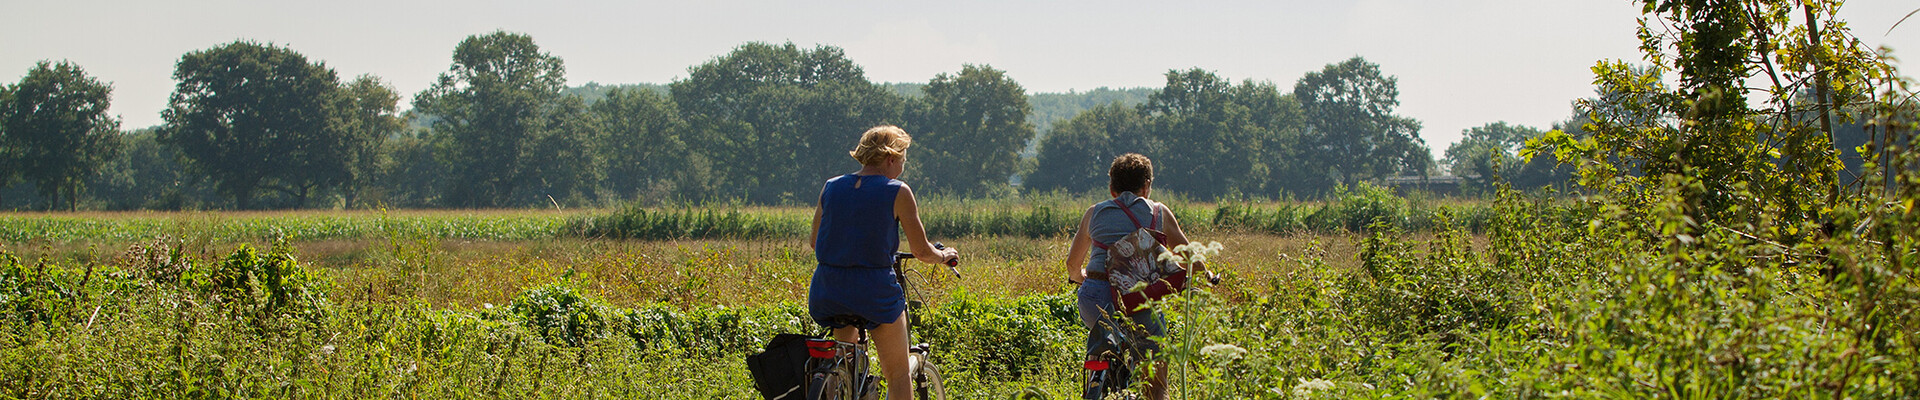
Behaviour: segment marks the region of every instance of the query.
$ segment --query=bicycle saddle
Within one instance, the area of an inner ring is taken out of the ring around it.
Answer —
[[[864,327],[873,324],[870,320],[857,315],[844,314],[827,317],[825,321],[830,323],[830,325],[847,326],[859,327],[864,329]]]

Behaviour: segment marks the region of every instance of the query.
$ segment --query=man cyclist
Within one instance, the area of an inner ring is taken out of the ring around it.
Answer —
[[[1135,218],[1147,228],[1162,230],[1166,236],[1165,246],[1171,248],[1189,242],[1175,216],[1165,205],[1147,198],[1153,187],[1152,161],[1141,154],[1128,153],[1118,157],[1111,163],[1109,186],[1111,199],[1094,204],[1087,209],[1073,238],[1065,266],[1069,280],[1080,285],[1077,291],[1079,317],[1089,330],[1086,346],[1089,357],[1113,350],[1106,338],[1109,330],[1124,329],[1115,318],[1124,314],[1116,313],[1114,293],[1106,269],[1108,255],[1106,249],[1094,246],[1095,242],[1110,244],[1136,231]],[[1151,336],[1165,336],[1164,317],[1158,309],[1125,316]],[[1166,361],[1157,361],[1152,375],[1145,380],[1145,393],[1149,399],[1162,400],[1166,398]],[[1159,350],[1158,344],[1147,339],[1133,345],[1140,350],[1150,352]],[[1204,268],[1196,263],[1194,273]]]

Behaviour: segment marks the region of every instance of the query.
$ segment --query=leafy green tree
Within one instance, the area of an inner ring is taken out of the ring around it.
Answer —
[[[912,126],[917,157],[925,162],[915,169],[922,171],[919,186],[954,194],[980,196],[1009,188],[1008,179],[1019,162],[1019,153],[1034,135],[1033,126],[1027,122],[1031,110],[1024,88],[1000,71],[987,66],[965,65],[957,75],[939,74],[924,89],[922,118]]]
[[[649,201],[663,202],[688,191],[694,191],[711,177],[711,163],[702,158],[697,167],[689,161],[688,146],[680,137],[687,129],[670,98],[650,89],[616,89],[606,92],[603,99],[591,105],[590,110],[601,121],[606,132],[606,140],[600,148],[607,162],[607,188],[620,197],[638,197]],[[699,197],[702,193],[687,193],[691,197]]]
[[[1528,146],[1524,143],[1515,148],[1514,162],[1518,164],[1519,170],[1508,173],[1505,177],[1515,189],[1535,189],[1550,188],[1560,192],[1567,193],[1577,189],[1575,175],[1577,168],[1569,163],[1561,161],[1549,151],[1541,156],[1527,157],[1519,155],[1527,151]],[[1556,122],[1547,130],[1537,132],[1535,136],[1528,138],[1527,141],[1533,141],[1553,131],[1567,132],[1577,135],[1584,135],[1582,128],[1587,123],[1584,114],[1575,114],[1567,120]]]
[[[1036,158],[1036,168],[1023,178],[1023,188],[1030,192],[1065,191],[1071,193],[1106,192],[1107,172],[1114,157],[1127,153],[1158,154],[1163,147],[1160,140],[1150,134],[1148,118],[1136,108],[1115,102],[1093,107],[1054,127],[1051,134],[1042,139]]]
[[[1214,197],[1246,184],[1243,180],[1255,166],[1252,161],[1259,150],[1243,151],[1249,142],[1232,136],[1241,132],[1236,120],[1245,117],[1246,110],[1234,103],[1230,93],[1232,83],[1212,73],[1197,68],[1185,71],[1169,71],[1166,75],[1166,86],[1140,107],[1152,120],[1153,134],[1169,145],[1159,154],[1147,154],[1156,160],[1156,190],[1173,191],[1205,197]]]
[[[0,171],[0,175],[17,174],[32,182],[49,203],[47,208],[77,209],[81,190],[89,178],[101,172],[101,167],[117,155],[120,149],[119,120],[107,114],[111,99],[111,87],[87,75],[79,65],[64,61],[56,63],[41,61],[17,84],[0,89]],[[14,177],[0,176],[1,187]]]
[[[568,88],[562,93],[580,97],[590,106],[604,100],[614,91],[643,91],[662,96],[671,95],[668,86],[664,84],[648,83],[614,84],[602,84],[595,82],[589,82],[583,85]]]
[[[374,184],[363,192],[363,205],[369,204],[390,207],[429,207],[442,204],[440,189],[444,189],[444,180],[450,173],[446,164],[437,159],[435,148],[431,140],[425,137],[425,129],[416,129],[385,141],[379,151]]]
[[[1156,189],[1209,198],[1237,195],[1272,196],[1288,188],[1284,183],[1293,181],[1287,174],[1297,170],[1294,154],[1302,121],[1299,103],[1270,83],[1246,81],[1236,85],[1206,70],[1168,71],[1167,85],[1136,107],[1126,107],[1117,102],[1097,107],[1056,126],[1040,143],[1035,170],[1025,176],[1025,186],[1032,191],[1067,190],[1076,192],[1104,187],[1106,169],[1114,156],[1130,152],[1145,153],[1156,160]]]
[[[222,201],[220,194],[205,186],[206,176],[191,173],[183,162],[185,158],[177,147],[165,145],[158,141],[158,128],[144,128],[125,133],[121,141],[123,145],[122,156],[110,160],[102,169],[102,173],[93,177],[87,185],[92,196],[102,208],[113,210],[150,209],[176,210],[199,208]]]
[[[847,153],[865,130],[879,124],[899,123],[905,102],[897,93],[868,81],[859,67],[845,57],[843,50],[827,45],[804,51],[791,43],[776,45],[756,42],[743,45],[725,55],[693,68],[688,78],[671,84],[672,96],[692,134],[685,138],[692,152],[709,160],[714,176],[724,176],[728,182],[716,196],[740,196],[751,202],[767,204],[812,202],[823,179],[852,170]]]
[[[331,123],[350,145],[316,151],[315,157],[335,161],[325,169],[333,172],[320,178],[341,189],[344,205],[351,207],[360,206],[363,193],[377,183],[380,163],[380,149],[392,134],[405,128],[405,124],[396,114],[398,95],[392,88],[373,76],[361,76],[343,86],[332,104],[333,118]]]
[[[1249,186],[1243,193],[1278,197],[1286,195],[1303,193],[1303,188],[1294,185],[1301,157],[1299,143],[1306,128],[1305,120],[1299,103],[1292,93],[1281,92],[1276,85],[1269,82],[1254,82],[1247,80],[1233,88],[1233,99],[1247,110],[1246,131],[1253,133],[1250,139],[1258,144],[1258,151],[1253,162],[1261,164],[1268,173],[1266,177],[1250,177],[1249,180],[1264,178],[1264,189],[1255,191]],[[1257,170],[1249,172],[1258,174]]]
[[[1495,191],[1495,182],[1504,182],[1516,189],[1531,189],[1551,187],[1565,189],[1572,181],[1572,168],[1560,165],[1551,155],[1529,158],[1520,156],[1529,141],[1543,136],[1547,131],[1532,127],[1507,123],[1503,121],[1463,130],[1463,139],[1446,150],[1444,159],[1450,173],[1464,179],[1464,189],[1490,195]],[[1578,125],[1584,124],[1582,117],[1555,123],[1553,129],[1574,132],[1579,131]]]
[[[4,193],[4,189],[13,186],[20,178],[20,170],[17,166],[20,151],[15,149],[9,136],[5,124],[0,123],[0,193]],[[0,106],[13,104],[11,85],[0,85]],[[4,196],[0,196],[0,204],[4,204]],[[0,111],[1,114],[8,111]]]
[[[1419,135],[1420,122],[1393,113],[1398,104],[1397,78],[1383,74],[1377,65],[1358,56],[1307,74],[1296,83],[1294,91],[1310,129],[1301,137],[1301,162],[1305,168],[1302,178],[1323,190],[1337,183],[1351,184],[1364,179],[1384,177],[1400,173],[1425,174],[1431,163],[1430,152]]]
[[[533,189],[553,171],[532,165],[556,155],[539,153],[559,150],[552,147],[559,140],[547,136],[568,134],[553,129],[571,126],[561,118],[567,111],[560,101],[565,85],[563,60],[542,51],[528,35],[501,31],[468,37],[455,47],[451,69],[440,75],[436,83],[415,97],[415,110],[435,117],[430,136],[442,161],[449,167],[442,200],[446,206],[491,207],[548,202],[546,189]]]
[[[333,70],[286,47],[242,41],[186,54],[177,64],[174,78],[179,82],[162,116],[166,124],[158,133],[160,142],[179,148],[193,170],[206,175],[243,210],[257,207],[257,193],[264,189],[281,196],[280,206],[305,206],[317,192],[343,187],[356,179],[357,169],[397,124],[391,115],[397,95],[373,78],[364,76],[348,86],[341,83]]]
[[[756,41],[738,47],[728,54],[694,67],[687,79],[674,82],[669,87],[675,102],[683,111],[711,118],[726,119],[747,119],[758,117],[765,99],[738,95],[747,94],[759,89],[790,87],[812,88],[832,84],[848,84],[871,85],[861,68],[845,57],[843,50],[833,46],[820,46],[811,50],[802,50],[790,42],[780,46]]]
[[[1030,114],[1030,120],[1039,134],[1038,139],[1050,131],[1055,123],[1062,123],[1091,108],[1117,102],[1130,107],[1145,103],[1153,93],[1157,92],[1157,88],[1143,87],[1118,89],[1102,87],[1083,92],[1071,91],[1064,93],[1034,93],[1028,97],[1033,110]]]
[[[1185,71],[1168,71],[1166,86],[1140,107],[1152,121],[1154,135],[1167,143],[1161,154],[1155,155],[1157,175],[1166,176],[1165,180],[1156,179],[1156,188],[1210,198],[1232,195],[1270,194],[1269,186],[1275,164],[1288,162],[1294,125],[1298,123],[1297,107],[1273,85],[1249,80],[1237,85],[1210,72],[1198,69]]]
[[[1782,2],[1725,2],[1642,0],[1641,47],[1650,66],[1636,67],[1621,61],[1602,61],[1594,67],[1601,96],[1579,102],[1591,117],[1583,138],[1560,132],[1550,133],[1529,147],[1535,153],[1550,147],[1563,160],[1582,159],[1580,178],[1584,186],[1606,191],[1633,204],[1656,202],[1659,190],[1675,178],[1687,184],[1685,212],[1695,221],[1775,227],[1759,234],[1790,243],[1805,237],[1841,199],[1840,163],[1834,144],[1835,130],[1855,117],[1848,108],[1891,112],[1890,99],[1909,97],[1895,68],[1851,35],[1837,16],[1840,1]],[[1677,85],[1669,88],[1659,77],[1668,71],[1678,72]]]
[[[8,194],[9,190],[21,177],[20,170],[17,166],[19,157],[18,150],[14,149],[4,124],[0,124],[0,206],[7,206],[5,199],[10,197]],[[7,85],[0,85],[0,105],[10,104],[13,102],[11,96],[11,87]]]
[[[546,125],[540,130],[545,133],[538,136],[529,149],[534,158],[526,164],[533,180],[530,188],[536,191],[536,202],[542,200],[555,206],[588,204],[610,196],[602,191],[601,183],[606,179],[607,167],[603,153],[604,132],[600,119],[588,111],[584,102],[578,96],[563,96],[553,104]]]
[[[1463,130],[1462,140],[1450,146],[1445,152],[1445,162],[1453,175],[1465,178],[1478,185],[1483,185],[1517,167],[1516,151],[1529,139],[1536,137],[1543,132],[1539,129],[1520,125],[1514,125],[1501,121]]]

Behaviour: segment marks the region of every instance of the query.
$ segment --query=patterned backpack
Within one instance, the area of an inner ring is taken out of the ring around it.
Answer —
[[[1166,235],[1160,231],[1149,227],[1158,227],[1157,208],[1151,213],[1149,224],[1143,225],[1131,211],[1130,207],[1122,205],[1118,207],[1132,222],[1137,229],[1115,242],[1107,245],[1096,241],[1093,245],[1107,251],[1106,273],[1114,292],[1116,310],[1128,315],[1144,311],[1141,307],[1150,300],[1156,300],[1185,289],[1187,285],[1188,270],[1173,261],[1161,259],[1161,255],[1170,251],[1165,245]]]

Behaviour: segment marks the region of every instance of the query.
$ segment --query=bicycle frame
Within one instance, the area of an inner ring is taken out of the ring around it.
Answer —
[[[1137,366],[1149,357],[1143,351],[1134,347],[1137,342],[1149,340],[1145,331],[1124,314],[1116,312],[1102,317],[1101,323],[1109,326],[1103,339],[1108,346],[1098,354],[1089,354],[1083,366],[1083,399],[1103,399],[1108,395],[1129,389]],[[1209,285],[1218,285],[1221,278],[1209,271],[1206,278]]]
[[[1084,363],[1083,398],[1096,400],[1105,399],[1107,395],[1128,389],[1132,382],[1134,366],[1142,360],[1144,355],[1136,353],[1129,334],[1120,330],[1137,329],[1131,326],[1131,321],[1124,318],[1104,317],[1114,321],[1115,326],[1108,328],[1103,339],[1108,346],[1097,354],[1091,354]]]
[[[809,377],[806,393],[808,399],[879,399],[878,386],[879,376],[868,373],[871,363],[867,356],[868,329],[862,326],[869,321],[855,317],[845,321],[857,329],[857,341],[850,343],[831,339],[809,339],[807,343],[810,358],[806,365]],[[932,397],[945,398],[944,384],[936,367],[928,359],[932,345],[925,343],[913,344],[913,329],[918,320],[914,317],[922,306],[920,301],[908,300],[906,315],[906,332],[913,385],[921,398]],[[896,252],[893,265],[896,281],[904,291],[911,290],[918,294],[918,288],[909,289],[905,261],[916,258],[910,253]],[[955,276],[959,276],[956,259],[945,263]],[[936,248],[945,249],[944,245],[936,244]]]

